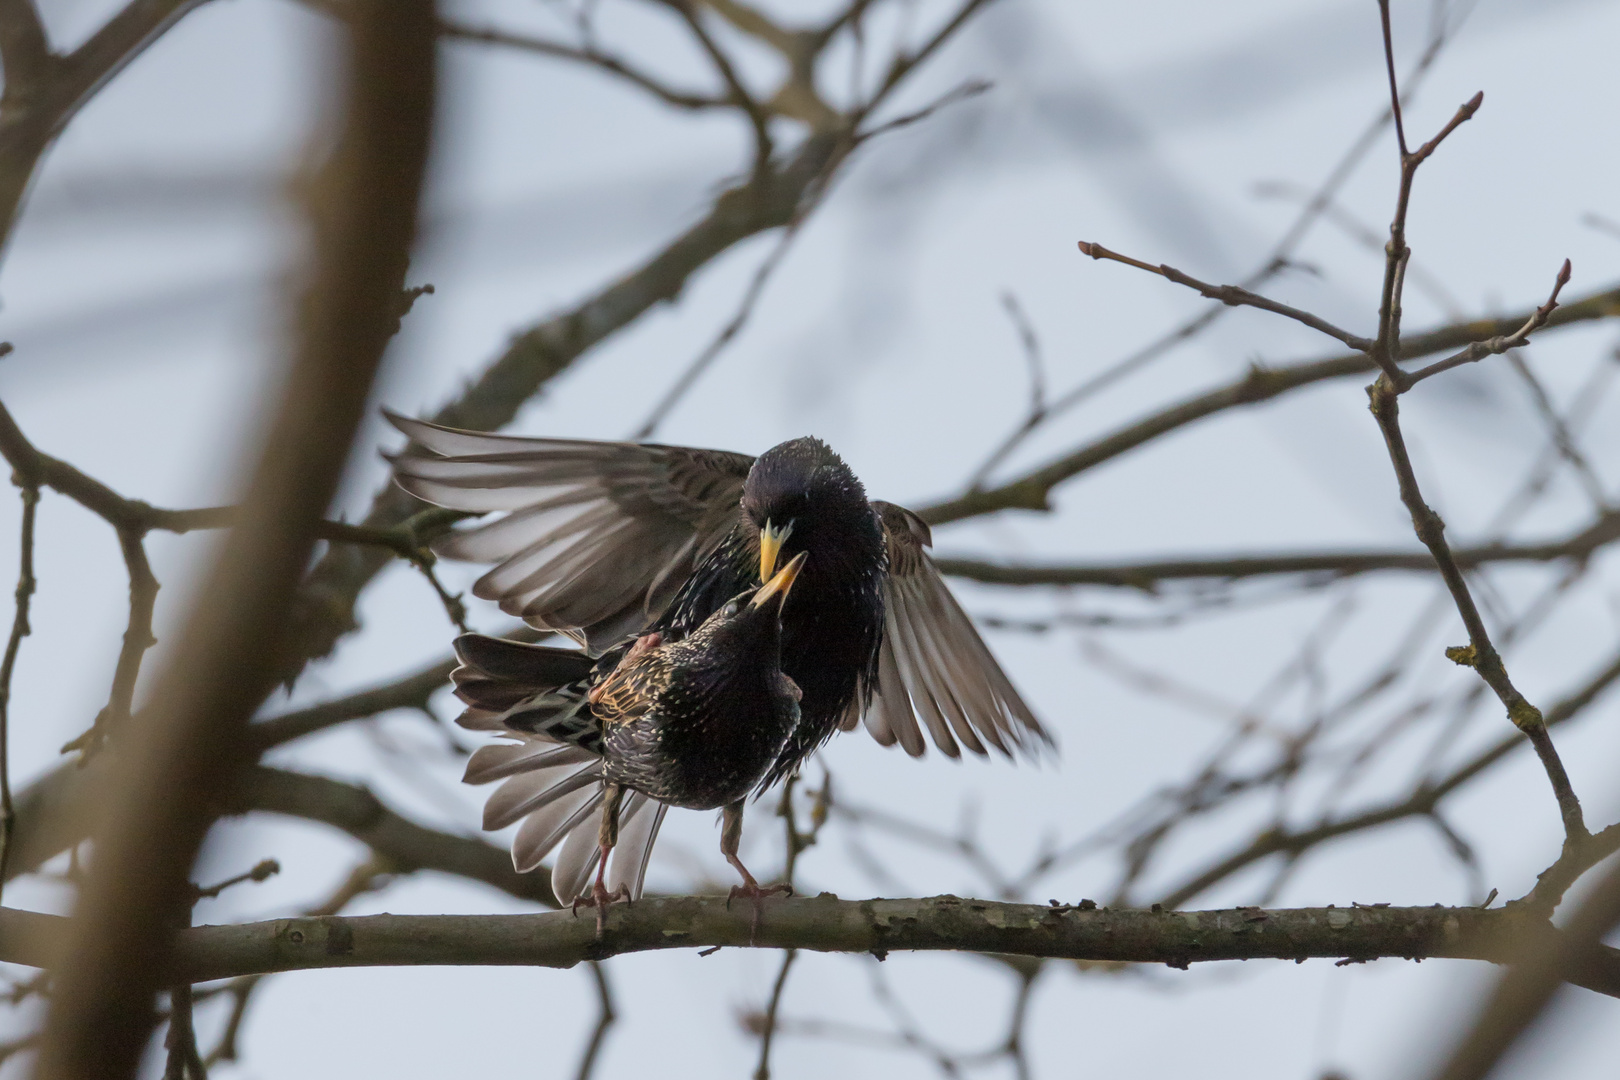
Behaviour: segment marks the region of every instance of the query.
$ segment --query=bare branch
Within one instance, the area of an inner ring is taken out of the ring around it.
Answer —
[[[583,1054],[575,1080],[589,1080],[599,1059],[601,1049],[605,1043],[608,1032],[617,1017],[613,996],[605,967],[599,962],[592,962],[587,965],[597,989],[599,1007],[598,1020]]]
[[[1167,265],[1153,265],[1112,251],[1099,244],[1080,241],[1078,245],[1081,252],[1095,260],[1111,260],[1142,269],[1193,289],[1206,298],[1218,300],[1229,306],[1248,306],[1282,315],[1336,339],[1353,349],[1364,352],[1370,350],[1374,344],[1372,340],[1345,331],[1308,312],[1271,300],[1236,285],[1215,285],[1201,281]]]
[[[115,671],[108,702],[89,729],[63,747],[63,751],[80,750],[90,754],[98,749],[109,734],[119,728],[130,718],[134,696],[145,652],[157,642],[153,632],[153,619],[159,583],[152,573],[139,530],[120,527],[118,535],[129,579],[129,616]]]
[[[1373,362],[1363,353],[1353,353],[1306,363],[1267,369],[1253,368],[1246,377],[1173,405],[998,486],[974,491],[926,507],[918,512],[928,523],[936,525],[1008,509],[1049,510],[1051,491],[1067,480],[1172,430],[1228,409],[1268,400],[1303,386],[1375,370]],[[1529,312],[1501,319],[1452,324],[1411,338],[1402,345],[1402,359],[1413,359],[1515,330],[1529,318]],[[1620,289],[1610,289],[1558,307],[1547,319],[1546,328],[1620,315]]]
[[[116,529],[140,536],[154,529],[182,533],[196,529],[223,527],[233,519],[235,508],[220,507],[191,510],[167,510],[121,496],[105,485],[65,462],[38,451],[22,432],[7,409],[0,403],[0,453],[20,475],[32,477],[38,485],[58,491],[104,519]]]
[[[69,56],[37,55],[40,44],[27,24],[33,8],[24,0],[9,0],[10,12],[1,13],[8,24],[5,95],[0,101],[0,249],[10,237],[21,203],[42,154],[82,106],[158,38],[206,0],[131,0]],[[14,56],[23,62],[16,68],[11,67]]]
[[[2,890],[11,855],[16,816],[10,780],[10,706],[12,679],[22,640],[31,633],[30,616],[31,599],[37,586],[33,565],[36,512],[39,488],[31,479],[19,473],[15,478],[20,487],[22,504],[18,582],[15,591],[14,619],[0,668],[0,890]]]
[[[293,740],[307,736],[348,721],[372,716],[395,709],[413,708],[425,711],[433,693],[448,683],[449,675],[457,663],[453,657],[430,664],[409,675],[390,683],[256,722],[248,728],[248,738],[260,753]]]
[[[1500,335],[1484,341],[1473,343],[1458,353],[1407,375],[1406,382],[1407,388],[1432,376],[1467,363],[1475,362],[1489,355],[1498,355],[1527,344],[1530,334],[1543,327],[1557,306],[1558,295],[1571,278],[1571,262],[1566,258],[1557,276],[1554,287],[1546,303],[1536,310],[1517,331],[1508,335]]]
[[[1384,372],[1367,390],[1372,412],[1379,425],[1396,475],[1401,500],[1409,512],[1417,536],[1432,553],[1469,636],[1469,646],[1447,649],[1448,658],[1475,669],[1503,703],[1510,720],[1529,738],[1540,759],[1556,797],[1564,825],[1566,846],[1577,846],[1589,837],[1580,805],[1539,710],[1514,686],[1485,626],[1468,585],[1444,536],[1444,522],[1423,499],[1399,422],[1399,397],[1415,380],[1397,367],[1394,359],[1400,354],[1401,289],[1410,251],[1405,242],[1406,219],[1416,170],[1448,135],[1477,112],[1484,95],[1476,93],[1440,132],[1415,152],[1407,151],[1403,132],[1400,137],[1401,177],[1387,251],[1378,340],[1370,351]],[[1548,302],[1531,314],[1510,339],[1527,337],[1531,330],[1545,324],[1555,308],[1557,296],[1568,279],[1570,267],[1566,260]],[[1399,93],[1395,85],[1387,0],[1380,0],[1385,54],[1390,75],[1392,108],[1401,134]],[[1465,361],[1454,357],[1431,366],[1425,373],[1433,374]]]
[[[940,557],[935,561],[944,574],[987,583],[1014,586],[1049,585],[1093,585],[1151,590],[1162,581],[1207,579],[1234,580],[1266,575],[1315,574],[1342,577],[1384,570],[1435,572],[1438,568],[1432,554],[1422,551],[1346,551],[1241,555],[1219,558],[1181,558],[1131,564],[1012,564],[964,558]],[[1607,512],[1590,525],[1564,539],[1532,544],[1497,543],[1452,550],[1453,562],[1466,570],[1498,562],[1547,562],[1566,559],[1582,563],[1601,548],[1620,540],[1620,512]]]
[[[592,44],[576,46],[493,27],[479,27],[448,20],[441,20],[438,33],[448,39],[508,48],[575,62],[594,67],[626,81],[674,107],[694,111],[729,107],[736,103],[728,98],[718,98],[676,90],[618,57],[600,50]]]
[[[387,859],[402,873],[424,870],[443,872],[490,885],[513,896],[553,907],[557,906],[545,869],[519,875],[513,868],[509,853],[483,840],[440,832],[414,823],[393,812],[369,791],[333,779],[260,766],[250,769],[229,802],[228,812],[238,814],[254,811],[280,814],[323,823],[345,832]]]
[[[798,949],[790,948],[784,951],[781,965],[774,983],[767,1007],[761,1021],[759,1061],[753,1074],[753,1080],[770,1080],[770,1055],[774,1036],[776,1032],[780,1005],[790,972],[798,955]]]
[[[0,116],[18,107],[26,107],[30,98],[38,94],[49,77],[51,65],[55,58],[51,54],[43,25],[32,0],[0,0],[0,60],[4,67],[4,93],[0,97]]]
[[[1566,936],[1544,921],[1510,909],[1370,906],[1266,910],[1248,908],[1190,912],[1012,904],[952,897],[847,901],[825,895],[772,901],[759,921],[758,944],[762,948],[881,954],[899,951],[961,951],[1082,960],[1166,964],[1180,969],[1196,962],[1243,959],[1429,957],[1504,961],[1520,954],[1508,943],[1513,937],[1547,948],[1564,948]],[[748,947],[752,912],[726,909],[724,897],[646,899],[609,908],[606,931],[599,939],[594,922],[566,911],[515,915],[385,915],[280,919],[259,923],[198,927],[181,931],[174,977],[202,981],[266,972],[383,965],[508,965],[560,967],[636,952],[711,946]],[[32,966],[48,966],[57,951],[65,918],[6,908],[0,912],[0,960]],[[1620,949],[1584,949],[1567,980],[1611,996],[1620,996]]]

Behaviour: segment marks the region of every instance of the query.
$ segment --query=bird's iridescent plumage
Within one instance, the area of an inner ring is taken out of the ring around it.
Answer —
[[[924,731],[944,754],[1036,752],[1051,741],[997,664],[928,557],[929,529],[916,515],[892,504],[869,500],[854,473],[828,446],[813,437],[789,440],[756,457],[671,446],[506,437],[459,431],[391,416],[413,442],[395,460],[398,483],[428,502],[472,512],[506,511],[503,517],[454,534],[434,546],[442,556],[496,563],[473,590],[537,627],[572,634],[606,665],[617,665],[638,635],[656,632],[672,642],[691,634],[730,598],[760,582],[763,535],[780,561],[808,552],[809,560],[783,618],[781,668],[803,691],[798,721],[761,781],[761,790],[789,775],[834,732],[864,723],[876,740],[918,757],[926,751]],[[583,692],[568,703],[549,697],[540,710],[575,707]]]

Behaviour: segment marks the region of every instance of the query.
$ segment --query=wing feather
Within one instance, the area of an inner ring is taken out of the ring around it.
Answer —
[[[682,582],[735,528],[742,488],[754,458],[745,455],[662,445],[510,437],[463,431],[387,414],[411,442],[394,460],[396,482],[412,495],[438,505],[475,513],[506,511],[504,517],[443,537],[433,548],[446,557],[498,564],[473,587],[475,593],[540,628],[582,633],[593,652],[644,625],[661,613]]]
[[[960,745],[981,756],[988,754],[986,743],[1009,756],[1016,751],[1032,754],[1053,742],[1006,676],[924,549],[932,543],[927,525],[913,513],[890,503],[873,501],[884,527],[889,549],[889,570],[885,585],[885,633],[880,655],[877,692],[867,717],[867,727],[880,742],[897,741],[914,756],[923,753],[921,730],[925,725],[936,746],[949,756],[960,756]]]

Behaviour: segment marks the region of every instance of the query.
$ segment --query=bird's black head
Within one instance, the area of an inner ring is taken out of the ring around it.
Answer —
[[[770,577],[785,558],[815,550],[818,567],[839,557],[829,553],[866,554],[866,548],[881,550],[881,530],[860,481],[842,459],[820,440],[807,436],[778,444],[757,458],[746,480],[741,505],[754,527],[760,531],[761,581]]]

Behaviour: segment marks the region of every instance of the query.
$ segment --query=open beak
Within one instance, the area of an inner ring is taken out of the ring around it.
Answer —
[[[760,582],[767,582],[771,580],[776,571],[776,566],[782,546],[791,534],[794,525],[791,521],[779,528],[774,527],[769,520],[760,532]]]
[[[807,552],[801,552],[760,588],[750,602],[750,607],[759,608],[774,597],[780,595],[784,602],[807,557]]]

